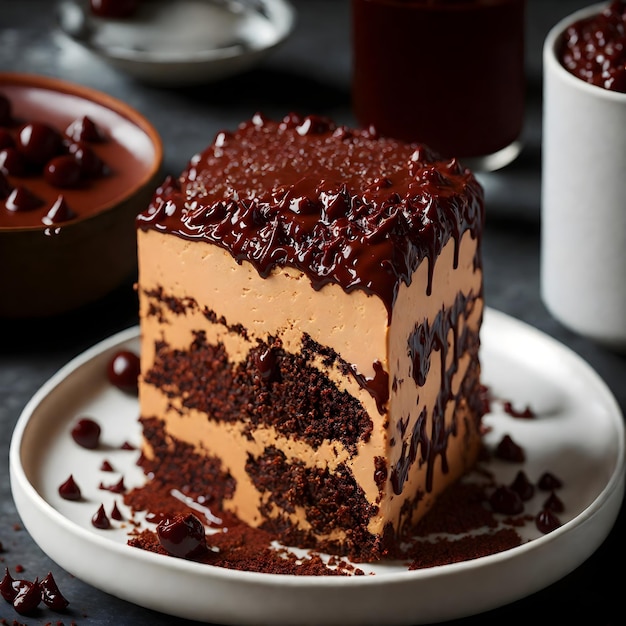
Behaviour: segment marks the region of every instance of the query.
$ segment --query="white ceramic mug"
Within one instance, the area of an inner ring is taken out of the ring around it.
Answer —
[[[601,11],[609,4],[605,2],[580,10],[556,24],[546,37],[543,52],[544,75],[543,114],[541,282],[541,296],[550,313],[565,326],[577,333],[618,351],[626,351],[626,95],[590,84],[568,72],[562,65],[557,55],[562,33],[574,22]]]

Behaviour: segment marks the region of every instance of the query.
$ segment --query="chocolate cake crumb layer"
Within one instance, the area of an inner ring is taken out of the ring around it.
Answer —
[[[223,133],[176,178],[166,180],[138,221],[141,346],[140,406],[144,428],[143,467],[158,482],[182,490],[193,475],[194,491],[248,525],[266,531],[286,545],[314,548],[370,562],[392,553],[435,504],[437,498],[474,466],[480,451],[484,396],[480,378],[479,348],[483,309],[481,238],[483,215],[482,191],[472,174],[453,160],[441,159],[427,148],[379,137],[371,130],[348,129],[323,118],[289,115],[278,123],[258,115],[232,132]],[[212,488],[215,481],[228,483],[228,494]]]
[[[155,348],[155,364],[145,375],[145,382],[159,388],[169,397],[182,398],[183,407],[205,413],[215,420],[234,421],[244,424],[243,432],[252,433],[260,424],[274,428],[281,434],[304,440],[315,449],[325,440],[338,440],[349,450],[354,451],[358,440],[368,441],[372,428],[371,418],[357,400],[346,392],[342,391],[316,368],[309,365],[310,349],[299,355],[286,354],[276,339],[252,344],[245,360],[236,365],[230,362],[223,345],[208,345],[204,331],[197,331],[188,350],[173,349],[164,342],[158,342]],[[196,376],[199,371],[205,372],[204,376]]]

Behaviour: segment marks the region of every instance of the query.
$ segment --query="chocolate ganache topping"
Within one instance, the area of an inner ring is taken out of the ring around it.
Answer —
[[[429,288],[435,259],[452,236],[457,246],[465,230],[477,238],[484,218],[483,191],[473,175],[454,159],[443,160],[424,145],[406,143],[378,136],[375,129],[351,129],[319,116],[301,116],[291,112],[278,123],[257,113],[252,119],[241,124],[235,132],[220,131],[211,146],[191,159],[187,169],[178,179],[170,177],[158,188],[148,209],[138,217],[138,228],[170,232],[184,238],[205,240],[227,249],[238,262],[249,261],[264,278],[277,266],[292,266],[304,272],[316,290],[331,282],[338,284],[347,292],[357,289],[379,296],[390,314],[401,282],[410,283],[412,272],[425,259],[429,259]]]

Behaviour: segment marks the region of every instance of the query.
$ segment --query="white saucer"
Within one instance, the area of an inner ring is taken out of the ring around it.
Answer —
[[[596,373],[573,352],[531,327],[498,312],[486,310],[481,352],[485,383],[494,395],[523,408],[529,405],[537,415],[537,419],[518,419],[497,408],[484,420],[491,429],[486,444],[494,445],[507,433],[526,450],[527,460],[522,467],[532,481],[548,470],[564,482],[558,494],[567,509],[559,516],[564,525],[544,536],[531,524],[525,529],[527,542],[507,551],[469,561],[412,571],[398,563],[362,568],[373,575],[346,577],[288,576],[235,571],[150,553],[126,545],[128,528],[96,530],[90,519],[102,502],[107,512],[120,497],[97,488],[99,483],[114,484],[122,475],[127,488],[144,483],[135,463],[139,452],[120,449],[123,443],[140,443],[137,400],[110,386],[104,373],[110,356],[123,346],[138,350],[138,328],[131,328],[104,341],[67,364],[35,394],[24,410],[16,426],[10,448],[11,485],[16,506],[26,528],[45,553],[73,575],[110,594],[163,613],[220,624],[412,625],[458,618],[496,608],[544,588],[575,569],[599,547],[615,522],[624,494],[625,442],[623,418],[615,399]],[[68,431],[80,416],[91,416],[102,425],[102,447],[96,451],[78,448]],[[59,497],[58,486],[72,474],[81,488],[85,501],[72,503]],[[499,482],[509,483],[520,468],[517,464],[493,462],[490,466]],[[546,493],[527,503],[527,511],[538,508]],[[116,472],[101,472],[100,465],[106,457]]]
[[[57,9],[59,29],[72,41],[98,56],[114,67],[144,82],[169,87],[206,83],[242,72],[257,64],[290,35],[294,27],[295,11],[286,0],[179,0],[172,2],[165,0],[151,0],[143,2],[135,16],[121,19],[107,19],[93,15],[86,3],[79,0],[61,0]]]

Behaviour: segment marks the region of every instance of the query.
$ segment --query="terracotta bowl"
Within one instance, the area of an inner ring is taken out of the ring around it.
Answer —
[[[0,318],[40,317],[60,314],[96,301],[128,281],[136,270],[135,216],[147,206],[161,176],[163,152],[161,138],[149,121],[127,104],[98,91],[53,78],[24,74],[0,73],[0,269]]]

